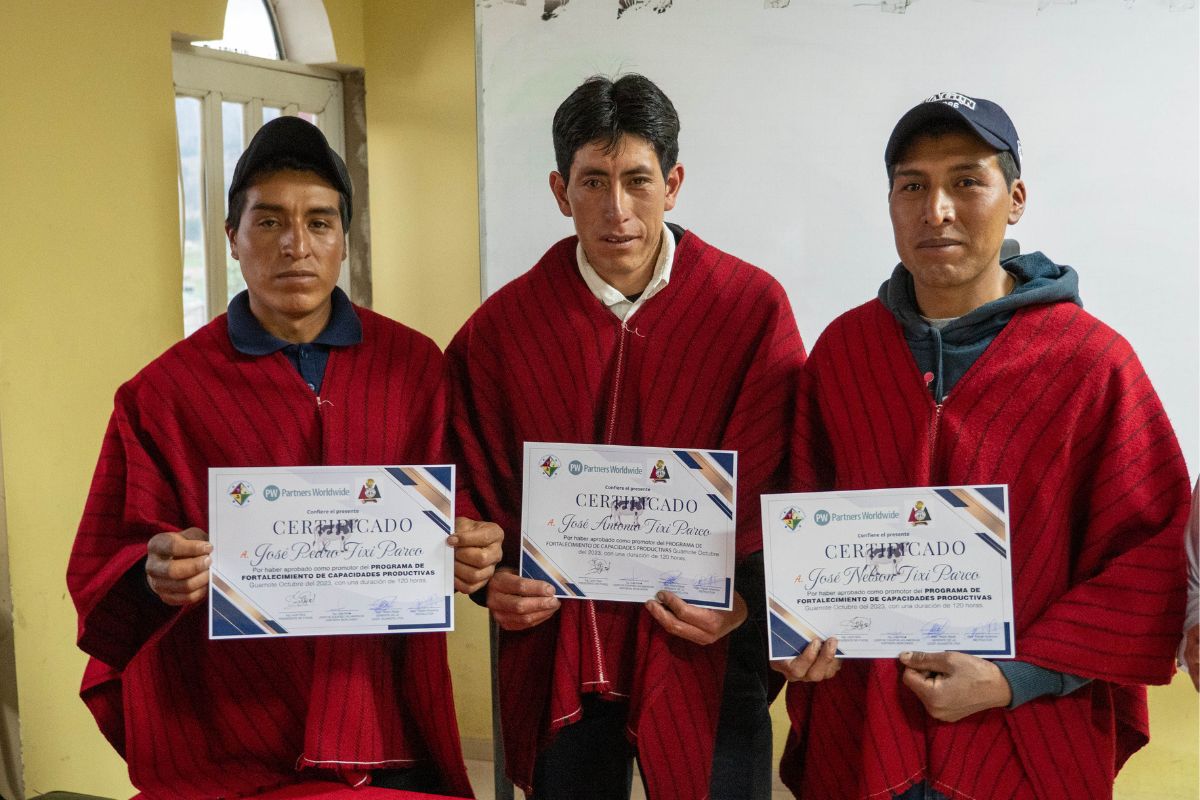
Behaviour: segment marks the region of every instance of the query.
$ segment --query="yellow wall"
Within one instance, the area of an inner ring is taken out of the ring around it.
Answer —
[[[374,308],[429,334],[443,347],[480,302],[479,269],[473,5],[467,0],[393,3],[389,0],[366,0],[364,15]],[[489,665],[486,613],[461,596],[456,607],[457,629],[449,641],[460,729],[464,739],[491,739]]]
[[[174,28],[219,38],[225,4],[216,0],[112,4],[63,0],[7,0],[0,29],[0,183],[5,257],[0,262],[0,398],[19,697],[26,790],[30,795],[59,788],[129,796],[124,766],[107,745],[76,694],[85,659],[74,647],[75,615],[64,585],[65,566],[116,386],[179,337],[181,330],[181,277],[170,37]]]
[[[181,335],[181,284],[175,186],[176,163],[169,38],[172,31],[219,38],[225,0],[128,0],[100,3],[69,0],[6,0],[0,38],[0,233],[6,258],[0,261],[0,421],[13,599],[26,786],[29,795],[60,788],[118,797],[131,794],[123,767],[75,695],[84,660],[73,644],[75,617],[63,583],[65,566],[115,387]],[[340,63],[366,66],[375,308],[430,334],[443,346],[478,302],[479,258],[477,233],[473,11],[471,0],[326,0]],[[1196,696],[1184,679],[1151,692],[1155,743],[1132,760],[1118,783],[1121,800],[1196,797]],[[489,736],[486,628],[481,610],[459,603],[460,630],[450,639],[463,736],[482,740]]]

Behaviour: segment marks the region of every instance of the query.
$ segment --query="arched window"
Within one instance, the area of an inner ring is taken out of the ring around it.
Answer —
[[[279,34],[273,10],[267,0],[229,0],[226,10],[223,38],[219,40],[194,42],[195,45],[262,58],[278,60],[285,58],[280,42]]]
[[[264,0],[228,0],[223,39],[191,44],[175,43],[174,70],[179,157],[181,239],[183,243],[183,333],[188,335],[225,310],[231,297],[245,288],[239,264],[230,257],[224,230],[228,188],[236,161],[254,133],[263,123],[281,115],[301,116],[321,128],[335,150],[344,155],[343,90],[339,73],[285,60],[281,36],[270,4]],[[349,292],[349,270],[343,269],[340,285]]]

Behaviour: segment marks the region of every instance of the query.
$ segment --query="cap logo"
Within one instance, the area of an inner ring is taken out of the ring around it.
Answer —
[[[955,108],[960,106],[964,106],[970,110],[975,110],[976,106],[975,100],[963,95],[951,92],[940,92],[924,100],[925,103],[934,102],[940,102]]]

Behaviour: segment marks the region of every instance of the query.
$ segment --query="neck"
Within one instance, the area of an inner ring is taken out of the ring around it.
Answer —
[[[1011,292],[1015,284],[1015,279],[997,263],[994,270],[989,270],[972,283],[964,286],[946,287],[928,286],[914,282],[914,287],[918,309],[923,316],[930,319],[946,319],[960,317],[988,303],[1006,296]]]
[[[608,284],[627,297],[641,293],[646,289],[650,282],[663,247],[663,231],[661,227],[658,232],[658,242],[649,259],[632,272],[624,272],[599,266],[588,256],[588,261],[599,276]]]
[[[257,320],[267,332],[279,339],[294,344],[310,343],[327,327],[331,314],[331,301],[327,299],[322,305],[308,314],[298,317],[282,315],[257,306],[252,295],[250,301],[250,309]]]

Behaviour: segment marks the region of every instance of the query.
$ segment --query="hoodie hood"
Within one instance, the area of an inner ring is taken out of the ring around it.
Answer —
[[[878,298],[893,314],[900,324],[919,368],[929,381],[936,401],[940,402],[1020,308],[1033,305],[1070,302],[1083,306],[1078,291],[1078,273],[1071,267],[1054,263],[1040,252],[1016,255],[1001,262],[1001,266],[1015,278],[1015,287],[1009,295],[983,305],[951,322],[941,329],[934,328],[922,318],[917,305],[912,277],[902,263],[896,266],[891,277],[880,286]]]

